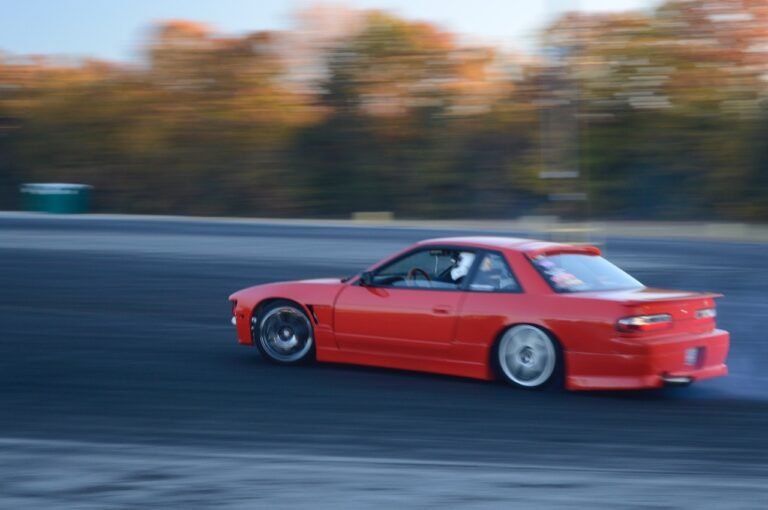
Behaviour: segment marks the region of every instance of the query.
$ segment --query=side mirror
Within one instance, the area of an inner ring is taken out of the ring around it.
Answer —
[[[361,274],[359,281],[362,286],[373,286],[374,281],[373,280],[373,275],[370,271],[366,271]]]

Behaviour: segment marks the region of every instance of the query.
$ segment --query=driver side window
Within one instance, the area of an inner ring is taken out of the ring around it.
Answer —
[[[456,278],[460,271],[456,270],[463,264],[471,267],[472,260],[468,260],[467,255],[475,256],[470,252],[451,249],[436,249],[432,248],[417,251],[409,254],[377,270],[373,276],[374,285],[403,288],[449,289],[456,289],[462,284],[462,278]]]

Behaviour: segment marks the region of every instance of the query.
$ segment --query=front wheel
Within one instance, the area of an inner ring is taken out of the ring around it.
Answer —
[[[277,301],[268,305],[258,314],[257,323],[257,346],[261,354],[270,362],[281,364],[297,364],[311,360],[314,353],[314,341],[313,330],[310,320],[301,308],[296,304],[286,301]]]
[[[501,376],[513,385],[529,389],[535,389],[542,388],[552,383],[557,377],[562,365],[559,348],[555,341],[548,333],[541,329],[530,325],[518,325],[509,329],[503,334],[498,343],[495,355],[497,368]]]

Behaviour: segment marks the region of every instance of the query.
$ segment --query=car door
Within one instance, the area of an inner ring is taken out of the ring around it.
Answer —
[[[335,304],[334,327],[338,345],[341,350],[414,357],[443,357],[450,348],[455,336],[457,320],[465,293],[462,281],[451,281],[450,270],[456,264],[455,258],[462,251],[452,248],[432,248],[413,251],[375,271],[370,285],[357,284],[348,286],[340,293]]]

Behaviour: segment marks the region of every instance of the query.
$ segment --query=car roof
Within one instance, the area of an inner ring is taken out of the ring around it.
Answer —
[[[599,255],[600,251],[597,247],[586,245],[580,245],[537,240],[533,239],[496,236],[461,236],[430,239],[422,241],[416,244],[421,246],[440,245],[454,245],[485,249],[518,252],[533,256],[557,253],[582,253],[594,255]]]

